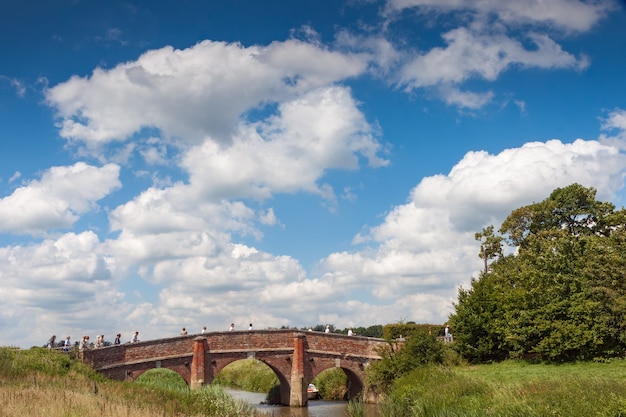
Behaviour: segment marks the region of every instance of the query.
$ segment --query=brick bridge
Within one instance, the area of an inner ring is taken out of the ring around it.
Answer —
[[[280,400],[282,404],[299,407],[307,405],[307,388],[312,379],[324,370],[336,367],[341,368],[348,377],[348,400],[363,391],[364,370],[371,361],[380,359],[376,349],[388,343],[382,339],[315,332],[287,330],[261,330],[254,331],[215,332],[138,342],[82,351],[81,356],[83,361],[107,377],[118,380],[133,380],[146,371],[156,368],[168,368],[180,374],[193,390],[204,384],[210,384],[218,373],[227,365],[241,359],[252,358],[262,361],[274,371],[280,382]]]

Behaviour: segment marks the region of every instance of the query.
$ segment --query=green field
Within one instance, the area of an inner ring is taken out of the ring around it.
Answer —
[[[532,364],[521,361],[506,361],[501,363],[449,367],[433,366],[423,367],[396,381],[387,402],[381,405],[382,417],[448,416],[463,417],[501,416],[537,417],[560,416],[565,417],[586,416],[609,417],[626,416],[626,362],[621,359],[607,363],[584,362],[558,365],[552,364]]]

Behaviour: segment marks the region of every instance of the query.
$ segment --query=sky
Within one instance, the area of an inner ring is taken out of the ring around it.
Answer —
[[[0,233],[0,346],[42,346],[53,333],[60,338],[102,334],[111,341],[118,332],[126,342],[138,330],[143,340],[177,335],[181,329],[224,331],[234,322],[237,330],[313,326],[327,323],[342,328],[401,322],[444,324],[453,311],[459,288],[468,288],[483,266],[474,234],[490,224],[497,228],[513,209],[546,199],[553,189],[576,183],[597,189],[597,198],[623,208],[626,198],[626,5],[618,0],[466,0],[166,1],[8,0],[0,3]]]

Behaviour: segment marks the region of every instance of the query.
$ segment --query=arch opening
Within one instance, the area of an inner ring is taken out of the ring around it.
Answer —
[[[185,391],[189,390],[188,382],[179,373],[174,370],[166,368],[153,368],[140,373],[134,380],[134,383],[154,387],[162,387],[174,390]]]
[[[259,359],[253,358],[234,360],[222,368],[214,378],[212,383],[223,386],[240,390],[253,392],[268,393],[273,386],[280,384],[279,374],[270,365]]]

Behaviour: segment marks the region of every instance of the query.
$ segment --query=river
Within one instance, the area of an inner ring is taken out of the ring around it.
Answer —
[[[233,398],[245,401],[256,407],[260,411],[264,412],[273,417],[347,417],[347,402],[343,401],[310,400],[307,407],[298,408],[294,407],[261,404],[265,399],[266,394],[226,389],[226,390]],[[377,417],[376,406],[367,404],[365,407],[365,417]]]

